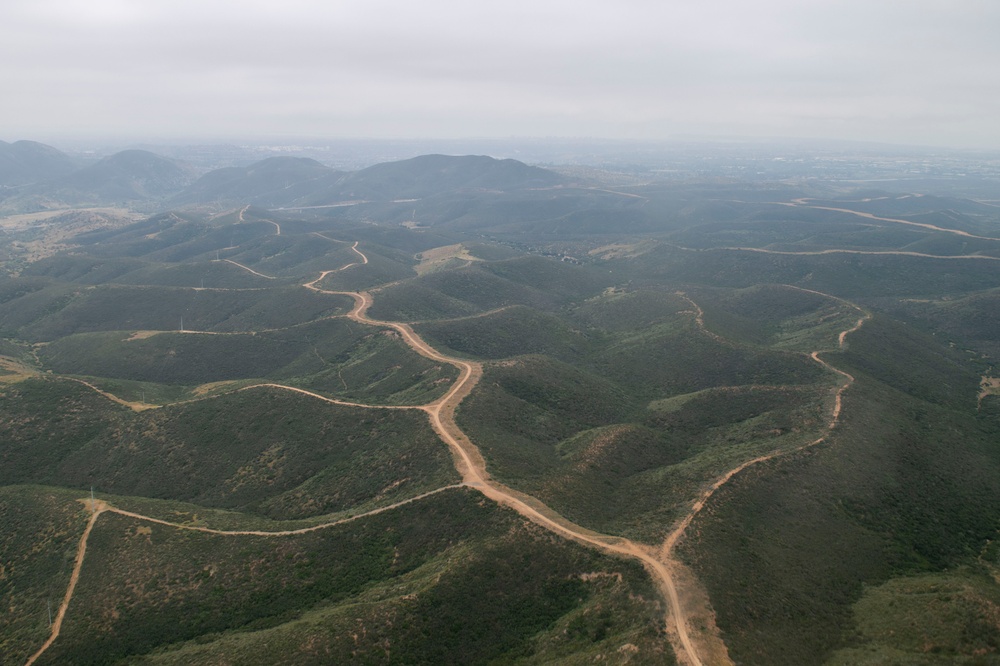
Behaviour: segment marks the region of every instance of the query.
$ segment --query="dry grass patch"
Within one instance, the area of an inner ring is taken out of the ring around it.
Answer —
[[[463,243],[430,249],[416,255],[420,263],[414,267],[418,275],[422,275],[446,268],[453,268],[455,263],[459,261],[470,262],[478,262],[483,260],[470,254]]]

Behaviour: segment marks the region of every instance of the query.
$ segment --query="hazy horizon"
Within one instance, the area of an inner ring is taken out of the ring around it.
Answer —
[[[0,82],[7,102],[0,111],[4,140],[113,137],[123,141],[224,141],[250,137],[272,140],[307,137],[377,140],[576,138],[587,140],[801,139],[854,141],[913,146],[1000,150],[1000,43],[993,34],[1000,23],[1000,5],[981,0],[868,3],[857,0],[769,0],[752,4],[720,0],[696,6],[673,2],[515,2],[489,7],[449,0],[422,3],[289,1],[278,6],[262,2],[127,2],[123,0],[12,0],[0,8]]]

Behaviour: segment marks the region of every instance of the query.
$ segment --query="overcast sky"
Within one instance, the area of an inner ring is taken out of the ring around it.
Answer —
[[[814,137],[1000,149],[1000,0],[508,0],[488,2],[469,0],[1,0],[0,13],[0,140],[76,135],[206,139],[293,136],[344,138],[582,137],[662,139],[695,135]]]

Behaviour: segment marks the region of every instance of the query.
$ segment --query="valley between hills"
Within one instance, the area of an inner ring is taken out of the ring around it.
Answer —
[[[992,663],[1000,644],[1000,552],[993,546],[1000,516],[1000,396],[991,391],[1000,293],[1000,221],[989,206],[966,199],[774,185],[643,184],[627,190],[579,182],[523,164],[433,156],[350,174],[327,174],[306,159],[214,175],[155,200],[169,211],[81,230],[40,252],[47,230],[11,230],[0,295],[3,413],[0,443],[0,593],[9,612],[0,625],[3,663],[761,663]],[[244,201],[278,166],[285,186],[263,206]]]

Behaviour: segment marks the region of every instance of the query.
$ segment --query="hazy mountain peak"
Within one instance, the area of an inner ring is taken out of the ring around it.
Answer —
[[[0,141],[0,186],[21,185],[54,179],[67,175],[76,169],[76,165],[70,157],[53,147],[34,141],[20,140],[13,143]]]

